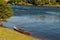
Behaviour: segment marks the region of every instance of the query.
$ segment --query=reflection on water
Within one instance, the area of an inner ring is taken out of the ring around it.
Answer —
[[[37,6],[14,6],[12,7],[14,11],[14,15],[16,16],[25,15],[60,15],[60,7],[49,7]]]
[[[28,7],[24,6],[13,6],[14,14],[14,16],[9,19],[8,18],[8,23],[5,23],[4,25],[10,28],[13,28],[14,25],[16,25],[22,29],[25,29],[23,30],[31,32],[31,36],[32,36],[44,39],[49,40],[60,40],[60,8],[56,7],[58,8],[54,7],[35,7],[31,6],[33,7],[27,6]]]

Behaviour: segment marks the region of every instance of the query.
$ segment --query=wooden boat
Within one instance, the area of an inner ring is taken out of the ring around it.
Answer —
[[[14,30],[18,32],[23,34],[30,35],[30,33],[29,32],[25,32],[25,31],[21,29],[16,26],[14,26]]]

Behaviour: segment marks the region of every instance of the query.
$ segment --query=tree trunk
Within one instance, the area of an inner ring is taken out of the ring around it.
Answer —
[[[3,26],[2,21],[3,21],[0,17],[0,26]]]
[[[51,4],[51,0],[49,0],[49,4]]]

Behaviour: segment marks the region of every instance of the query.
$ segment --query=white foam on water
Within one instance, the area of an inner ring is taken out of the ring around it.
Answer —
[[[46,13],[54,15],[60,15],[60,13],[59,12],[47,11],[46,12]]]

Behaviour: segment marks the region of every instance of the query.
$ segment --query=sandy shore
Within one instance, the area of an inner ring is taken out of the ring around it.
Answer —
[[[60,7],[60,5],[44,5],[42,6],[47,6],[56,7]]]

